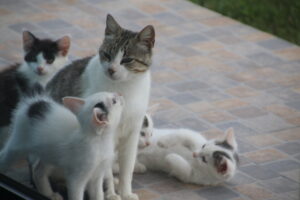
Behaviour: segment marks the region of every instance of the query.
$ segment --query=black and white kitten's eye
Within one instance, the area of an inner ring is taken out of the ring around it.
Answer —
[[[205,156],[202,156],[201,158],[204,163],[207,163]]]
[[[202,149],[204,149],[206,145],[205,143],[202,147]]]
[[[145,137],[146,133],[145,135],[145,132],[140,132],[140,135],[143,137]]]
[[[128,64],[133,62],[135,60],[131,58],[124,58],[122,59],[120,64]]]
[[[52,64],[54,62],[54,58],[50,59],[48,59],[47,62],[47,64]]]

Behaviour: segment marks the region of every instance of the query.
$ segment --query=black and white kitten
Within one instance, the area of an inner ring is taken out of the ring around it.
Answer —
[[[48,39],[40,39],[38,38],[28,31],[23,31],[23,39],[24,61],[22,64],[16,64],[7,68],[0,73],[0,109],[1,113],[0,118],[0,137],[3,137],[7,131],[7,128],[11,122],[12,111],[16,106],[20,99],[22,93],[27,93],[35,82],[38,82],[44,86],[52,77],[60,68],[66,64],[67,60],[67,56],[70,46],[70,36],[65,36],[55,41]]]

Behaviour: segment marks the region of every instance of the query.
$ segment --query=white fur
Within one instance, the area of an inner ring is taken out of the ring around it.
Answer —
[[[234,160],[232,152],[219,146],[215,145],[214,140],[208,141],[200,134],[194,131],[187,129],[153,129],[153,135],[150,139],[150,146],[138,149],[138,156],[136,166],[136,172],[144,172],[148,169],[166,172],[184,182],[206,185],[214,185],[223,182],[232,177],[235,173],[237,164]],[[228,169],[225,174],[219,174],[214,166],[211,156],[212,153],[218,150],[224,151],[231,155],[232,155],[232,161],[226,158],[221,162],[227,162]],[[201,159],[202,156],[206,156],[207,163],[204,163]],[[203,150],[202,148],[205,143],[206,147]]]
[[[68,194],[70,200],[82,200],[85,187],[87,189],[91,199],[100,200],[104,200],[102,188],[104,175],[110,170],[114,155],[114,135],[120,119],[124,102],[122,98],[110,93],[103,92],[92,95],[83,100],[76,100],[74,97],[71,102],[81,102],[82,104],[65,104],[70,110],[56,103],[47,97],[41,96],[24,100],[17,109],[14,118],[12,128],[12,133],[6,145],[0,154],[0,169],[4,171],[16,160],[22,156],[29,156],[34,160],[40,162],[35,162],[33,177],[38,190],[45,195],[52,199],[62,199],[59,195],[53,192],[49,183],[48,177],[53,169],[59,169],[63,171],[67,182]],[[29,105],[39,100],[43,100],[51,104],[50,111],[46,114],[44,119],[34,120],[27,116]],[[107,122],[95,121],[95,114],[101,111],[93,106],[102,100],[110,107]],[[112,103],[112,98],[116,98],[116,104]]]
[[[106,72],[107,68],[102,66],[100,63],[98,55],[95,55],[90,61],[82,78],[84,85],[83,91],[85,91],[84,96],[87,96],[96,92],[102,91],[115,92],[121,93],[125,99],[125,105],[120,124],[115,138],[116,148],[118,152],[118,158],[120,166],[120,194],[123,200],[138,199],[137,195],[133,194],[131,186],[133,169],[136,157],[137,147],[140,129],[141,129],[142,121],[147,109],[150,91],[150,72],[148,71],[142,73],[136,74],[127,71],[124,66],[115,63],[116,77],[110,77]]]

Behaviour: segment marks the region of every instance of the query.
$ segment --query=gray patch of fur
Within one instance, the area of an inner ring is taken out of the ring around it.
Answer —
[[[88,57],[78,60],[77,60],[66,66],[57,73],[49,82],[46,87],[47,92],[49,92],[51,97],[56,101],[60,103],[62,102],[62,98],[66,96],[81,96],[82,92],[81,76],[86,68],[91,58],[92,57]]]

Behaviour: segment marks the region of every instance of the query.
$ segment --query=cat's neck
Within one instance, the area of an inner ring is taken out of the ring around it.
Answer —
[[[149,71],[143,73],[133,79],[125,81],[118,81],[112,80],[105,75],[102,68],[98,54],[91,59],[88,65],[86,70],[83,75],[83,85],[85,93],[83,96],[87,96],[94,93],[99,91],[118,92],[122,94],[126,98],[124,99],[129,99],[130,97],[134,97],[137,95],[142,94],[145,96],[149,96],[144,94],[150,94],[150,87],[151,79]]]
[[[44,86],[51,77],[54,74],[46,74],[41,76],[37,74],[32,70],[30,68],[26,62],[23,62],[17,70],[20,73],[28,80],[30,84],[35,84],[33,83],[38,82]]]

